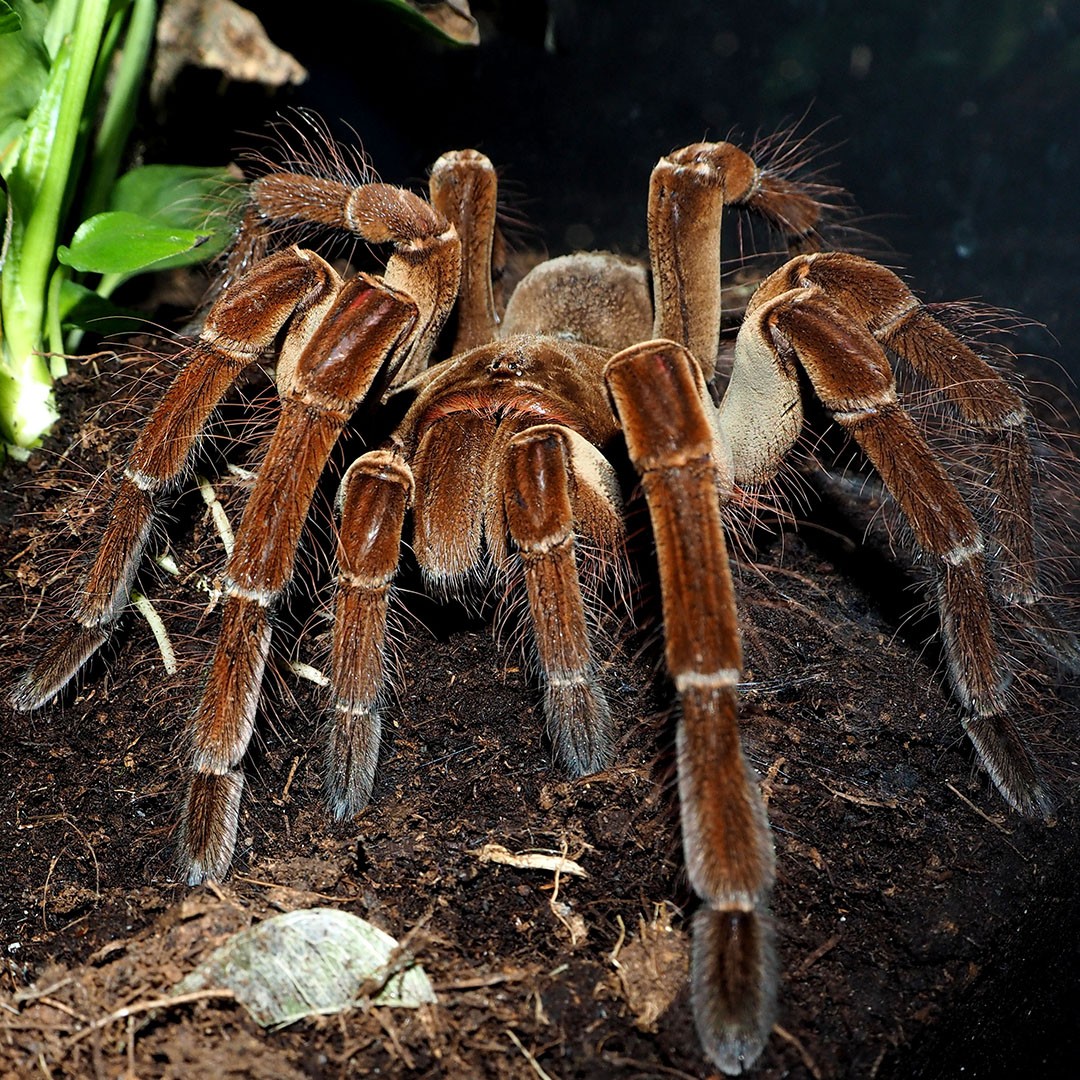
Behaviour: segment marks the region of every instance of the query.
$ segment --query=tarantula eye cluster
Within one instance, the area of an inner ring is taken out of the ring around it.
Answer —
[[[998,639],[995,609],[1006,606],[1039,626],[1040,641],[1062,662],[1077,667],[1076,641],[1043,610],[1033,540],[1028,414],[1015,389],[933,317],[892,272],[854,254],[812,252],[822,208],[814,188],[774,174],[729,143],[700,143],[662,158],[652,173],[648,202],[651,272],[610,254],[579,254],[544,262],[504,300],[492,288],[497,176],[486,158],[473,150],[446,154],[433,167],[429,199],[384,183],[349,183],[275,171],[253,183],[246,229],[295,220],[320,223],[391,248],[384,273],[342,277],[314,250],[287,245],[250,263],[220,293],[182,367],[137,438],[69,625],[17,685],[11,700],[20,711],[40,708],[56,697],[108,638],[128,602],[161,503],[184,483],[211,415],[245,369],[274,353],[280,412],[223,573],[219,637],[187,727],[188,787],[181,814],[180,863],[190,884],[227,874],[233,857],[244,776],[278,606],[289,584],[310,505],[335,447],[360,410],[395,417],[385,442],[354,460],[341,480],[325,786],[332,814],[348,819],[371,797],[379,755],[388,615],[406,528],[416,561],[435,595],[464,588],[489,566],[524,590],[547,731],[560,767],[574,776],[602,770],[613,760],[613,720],[602,679],[583,552],[604,572],[619,573],[625,540],[621,455],[641,483],[650,517],[663,608],[666,666],[678,698],[677,761],[686,868],[699,905],[693,919],[692,1002],[703,1049],[721,1070],[738,1074],[758,1057],[772,1027],[777,988],[768,900],[774,883],[774,850],[759,785],[743,755],[737,726],[741,647],[725,534],[726,513],[741,492],[772,481],[802,432],[807,393],[856,443],[901,511],[934,578],[944,652],[966,731],[1003,798],[1023,814],[1046,815],[1050,803],[1031,756],[1008,718],[1009,664]],[[721,319],[720,231],[728,205],[762,215],[782,232],[793,257],[759,284],[747,306],[729,370],[718,372]],[[896,392],[893,361],[942,394],[984,450],[995,513],[989,537]],[[452,310],[457,333],[448,357],[436,353]]]

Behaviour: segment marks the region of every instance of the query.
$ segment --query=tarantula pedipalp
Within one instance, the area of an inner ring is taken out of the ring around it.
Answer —
[[[820,209],[811,194],[722,143],[694,145],[663,158],[652,173],[648,217],[653,297],[644,269],[607,254],[574,255],[543,263],[521,281],[498,316],[491,283],[497,183],[489,162],[472,150],[445,155],[433,169],[430,203],[402,189],[274,172],[255,182],[246,226],[297,219],[329,225],[393,247],[384,275],[341,279],[317,253],[292,246],[259,259],[227,286],[210,310],[198,342],[135,444],[70,627],[18,684],[12,702],[25,711],[51,701],[104,642],[126,605],[160,495],[176,488],[190,467],[206,421],[240,372],[276,346],[281,412],[224,569],[221,633],[187,731],[191,776],[182,816],[181,862],[190,883],[226,874],[232,859],[243,783],[242,764],[253,730],[271,638],[272,612],[288,585],[308,508],[331,451],[357,408],[390,397],[405,413],[386,444],[357,458],[342,480],[326,787],[334,815],[348,818],[370,798],[379,749],[387,612],[410,506],[413,550],[427,581],[440,592],[463,587],[486,559],[500,572],[517,565],[525,587],[549,734],[562,767],[580,776],[612,760],[612,717],[599,676],[582,555],[595,551],[600,566],[617,564],[624,538],[617,458],[626,453],[645,490],[660,577],[667,665],[680,701],[676,751],[686,866],[700,905],[694,919],[693,1007],[704,1050],[723,1071],[737,1074],[757,1059],[771,1028],[776,988],[768,907],[775,861],[761,794],[741,749],[736,715],[741,649],[725,536],[725,511],[747,487],[769,483],[802,431],[804,385],[859,445],[897,502],[935,575],[945,653],[975,749],[1004,797],[1022,812],[1045,815],[1049,801],[1030,756],[1007,718],[1007,665],[996,639],[991,596],[1030,612],[1040,604],[1033,551],[1027,415],[1020,397],[979,357],[936,322],[892,272],[847,253],[798,255],[763,281],[748,305],[726,389],[714,405],[721,309],[720,228],[725,205],[743,205],[780,225],[794,248],[813,231]],[[888,351],[945,394],[986,446],[997,512],[992,546],[897,396]],[[456,303],[457,336],[450,359],[431,363],[436,340]],[[988,578],[988,549],[999,572]]]

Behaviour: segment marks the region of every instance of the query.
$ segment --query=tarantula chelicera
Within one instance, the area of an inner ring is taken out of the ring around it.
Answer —
[[[445,154],[432,169],[429,201],[398,187],[271,171],[252,184],[237,273],[212,305],[190,355],[136,440],[69,628],[20,680],[12,699],[24,711],[49,703],[104,643],[127,604],[160,498],[183,483],[211,414],[243,370],[275,353],[281,415],[255,480],[222,579],[221,633],[187,731],[191,767],[180,840],[183,872],[191,884],[228,873],[236,838],[244,771],[270,645],[274,609],[289,586],[304,521],[332,450],[359,406],[396,400],[401,414],[388,441],[353,461],[341,481],[326,787],[333,815],[348,819],[369,802],[379,753],[388,607],[410,509],[412,550],[429,584],[442,593],[476,580],[481,564],[515,569],[524,582],[547,728],[560,766],[575,776],[601,770],[613,760],[613,722],[599,673],[585,565],[609,569],[622,559],[624,520],[617,459],[627,455],[645,493],[660,583],[667,668],[678,696],[677,767],[686,867],[700,903],[693,920],[692,1005],[704,1050],[723,1071],[737,1074],[756,1060],[772,1027],[776,989],[769,907],[775,860],[762,795],[740,747],[738,712],[741,647],[725,534],[725,510],[772,480],[802,431],[807,393],[853,438],[897,504],[933,576],[948,672],[976,753],[1007,802],[1022,813],[1046,816],[1050,804],[1034,762],[1008,718],[1008,663],[995,635],[995,605],[1034,610],[1040,602],[1033,542],[1028,415],[1020,396],[982,358],[939,323],[892,272],[851,253],[805,253],[822,211],[813,190],[772,172],[729,143],[699,143],[662,158],[652,174],[647,208],[652,281],[646,268],[609,254],[575,254],[541,263],[523,278],[503,305],[492,288],[497,179],[489,161],[474,150]],[[724,208],[733,204],[765,216],[798,253],[761,283],[748,303],[729,370],[718,371],[721,309],[720,230]],[[944,395],[986,455],[994,525],[989,538],[897,395],[890,356]],[[292,245],[254,258],[261,233],[290,220],[322,224],[393,248],[383,274],[343,278],[316,252]],[[456,305],[456,335],[449,359],[436,359],[436,343]]]

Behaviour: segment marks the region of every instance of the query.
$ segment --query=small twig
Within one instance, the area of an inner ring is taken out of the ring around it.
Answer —
[[[773,1029],[777,1036],[791,1044],[797,1051],[805,1067],[816,1080],[822,1080],[822,1074],[816,1063],[799,1039],[778,1024],[774,1024]]]
[[[231,990],[211,988],[174,996],[151,999],[128,1006],[90,1023],[87,1027],[74,1034],[67,1044],[69,1048],[94,1033],[118,1021],[125,1020],[129,1017],[160,1009],[166,1009],[199,1001],[216,999],[235,1000],[235,993]]]
[[[609,962],[618,970],[621,966],[618,957],[626,938],[626,929],[624,921],[621,914],[617,914],[616,919],[619,930],[619,937],[609,955]]]
[[[1014,833],[992,817],[987,814],[965,796],[950,782],[946,782],[946,787],[951,791],[970,809],[1005,835],[1009,836]]]
[[[30,989],[16,992],[13,996],[15,1002],[24,1005],[52,995],[57,991],[73,981],[72,976],[67,976],[41,990]]]
[[[415,1069],[415,1064],[407,1050],[400,1041],[396,1027],[393,1022],[389,1010],[377,1010],[376,1019],[386,1033],[406,1068],[411,1071]]]
[[[227,555],[231,555],[235,545],[235,540],[233,531],[224,508],[218,498],[215,490],[207,478],[200,476],[198,480],[199,491],[204,502],[210,510],[212,519],[221,539],[222,545]]]
[[[338,904],[357,902],[363,899],[362,895],[343,896],[312,891],[305,889],[299,889],[283,883],[259,879],[235,873],[231,875],[231,881],[240,882],[264,888],[281,890],[299,895],[332,901]]]
[[[478,976],[447,983],[434,984],[432,988],[438,994],[446,992],[454,992],[485,988],[509,982],[518,982],[530,977],[532,973],[519,973],[517,974],[495,974],[487,976]]]
[[[49,996],[42,996],[38,999],[42,1005],[46,1005],[63,1013],[80,1022],[84,1023],[88,1022],[88,1018],[74,1010],[65,1004]]]
[[[880,801],[846,793],[823,784],[822,786],[834,796],[858,805],[870,807],[894,809],[898,806],[897,800]]]
[[[170,675],[175,675],[178,669],[176,656],[164,622],[151,602],[146,596],[137,591],[131,591],[131,603],[148,624],[156,640],[166,673]]]
[[[287,802],[289,790],[292,784],[297,771],[300,759],[299,754],[293,758],[288,775],[280,796],[280,801],[283,803]]]
[[[490,843],[470,852],[483,862],[492,862],[521,869],[535,869],[554,872],[557,880],[560,874],[585,878],[589,875],[578,863],[568,858],[565,851],[558,855],[536,852],[513,853],[500,844]]]
[[[521,1052],[540,1080],[553,1080],[549,1073],[545,1071],[531,1052],[527,1050],[513,1030],[508,1028],[506,1033],[513,1043]]]
[[[795,970],[793,974],[797,976],[801,976],[807,972],[813,965],[836,946],[842,940],[842,935],[838,933],[831,937],[811,952]]]

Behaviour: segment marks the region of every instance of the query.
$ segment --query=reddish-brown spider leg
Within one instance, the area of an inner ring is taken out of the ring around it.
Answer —
[[[492,259],[497,207],[497,175],[489,159],[474,149],[446,153],[435,162],[430,179],[431,204],[456,228],[462,245],[462,270],[457,303],[457,328],[451,355],[457,355],[475,347],[495,340],[497,323],[492,282]]]
[[[1067,670],[1080,672],[1080,644],[1074,634],[1063,627],[1045,605],[1036,552],[1032,486],[1033,473],[1029,431],[1033,423],[1021,395],[975,351],[940,324],[892,272],[858,257],[837,252],[793,261],[790,274],[802,284],[817,285],[865,324],[884,347],[897,355],[950,402],[958,416],[976,432],[977,448],[985,455],[993,514],[991,518],[992,541],[987,557],[996,572],[990,578],[991,587],[1003,601],[1024,615],[1019,628]]]
[[[755,300],[739,335],[732,379],[720,410],[720,429],[732,442],[737,482],[759,482],[774,472],[787,447],[753,439],[752,426],[774,429],[776,417],[785,416],[795,432],[802,417],[796,368],[801,367],[826,410],[858,443],[909,522],[919,547],[932,559],[938,574],[938,605],[950,677],[958,697],[971,712],[962,722],[989,774],[1010,805],[1027,814],[1047,815],[1050,803],[1031,757],[1008,717],[1009,666],[995,638],[982,533],[962,496],[897,398],[892,369],[884,351],[857,311],[853,312],[815,285],[779,292],[770,279],[763,285],[762,302]],[[799,260],[773,275],[781,282]]]
[[[193,774],[183,815],[181,861],[190,884],[227,872],[234,848],[243,777],[240,765],[251,736],[271,634],[269,610],[290,580],[299,539],[313,494],[339,434],[376,379],[410,343],[418,314],[412,300],[364,274],[343,285],[336,301],[282,382],[282,414],[245,509],[224,576],[222,626],[199,705],[187,729]]]
[[[363,455],[346,471],[339,494],[338,572],[332,657],[333,713],[328,722],[326,788],[331,813],[340,820],[362,811],[370,797],[376,772],[381,734],[380,706],[385,682],[385,647],[391,584],[399,563],[403,521],[413,494],[413,473],[398,453],[379,449]]]
[[[653,528],[661,586],[667,665],[678,691],[681,710],[677,734],[678,770],[684,850],[689,879],[702,904],[695,917],[692,959],[692,1000],[699,1036],[708,1055],[726,1073],[739,1074],[758,1057],[772,1027],[776,982],[768,901],[774,878],[774,854],[763,801],[739,742],[736,687],[741,676],[741,646],[718,492],[730,489],[730,461],[725,461],[707,410],[707,394],[699,366],[688,351],[673,342],[654,341],[623,351],[610,360],[605,376],[623,428],[630,457],[641,477]]]
[[[720,336],[721,310],[721,229],[724,206],[742,206],[760,214],[781,229],[791,244],[812,234],[822,219],[823,207],[800,185],[759,167],[749,155],[729,142],[692,144],[661,159],[652,172],[648,206],[648,226],[654,290],[654,337],[684,343],[700,363],[707,379],[713,378]]]
[[[575,777],[604,769],[613,758],[613,736],[610,710],[598,676],[587,610],[576,554],[576,534],[609,539],[613,531],[622,531],[611,468],[593,446],[567,428],[551,424],[534,426],[512,437],[506,449],[503,504],[506,526],[523,566],[538,667],[542,682],[547,732],[560,765]]]
[[[211,307],[190,357],[152,413],[131,452],[95,556],[71,613],[73,623],[23,676],[12,696],[12,704],[21,711],[40,707],[57,695],[109,636],[111,626],[126,607],[136,571],[150,535],[157,498],[178,486],[188,470],[200,435],[215,408],[243,370],[266,351],[286,323],[290,323],[292,341],[301,343],[322,318],[339,288],[340,279],[328,264],[312,253],[290,248],[260,261]],[[251,296],[259,296],[259,304],[251,304]]]
[[[993,495],[996,556],[1003,576],[995,583],[1003,600],[1027,606],[1039,599],[1032,505],[1032,463],[1027,430],[1030,418],[1022,397],[989,364],[933,317],[894,273],[859,256],[836,252],[794,259],[762,289],[758,304],[792,288],[817,286],[869,330],[881,345],[907,362],[929,385],[941,391],[963,421],[977,431],[988,460]]]
[[[262,176],[251,184],[251,204],[268,221],[298,220],[348,232],[374,243],[390,243],[393,249],[382,278],[388,286],[411,296],[419,312],[417,328],[409,347],[398,359],[396,381],[403,382],[427,367],[434,345],[458,292],[461,270],[461,248],[455,229],[437,209],[415,194],[392,185],[372,183],[355,186],[312,176],[282,172]]]

